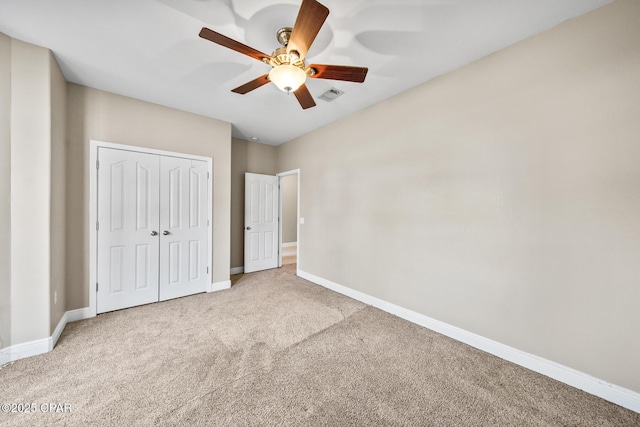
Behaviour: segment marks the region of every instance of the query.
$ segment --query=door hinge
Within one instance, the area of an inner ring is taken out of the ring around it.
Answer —
[[[207,275],[209,272],[209,267],[207,267]]]
[[[96,169],[99,169],[99,160],[96,160]]]
[[[96,231],[99,231],[99,222],[96,222]]]
[[[211,173],[207,172],[207,179],[210,179],[210,174]]]
[[[207,221],[207,226],[211,225],[210,224],[210,222],[208,219]]]
[[[96,284],[96,292],[98,292],[99,285],[97,281]]]

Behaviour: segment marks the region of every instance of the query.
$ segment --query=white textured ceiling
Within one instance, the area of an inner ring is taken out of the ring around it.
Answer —
[[[230,90],[267,72],[270,67],[246,56],[199,38],[198,32],[204,26],[233,38],[268,54],[279,46],[274,34],[281,27],[294,25],[300,0],[0,0],[0,31],[11,37],[52,49],[68,81],[143,100],[227,121],[233,124],[233,136],[245,139],[255,136],[265,143],[277,145],[457,68],[607,3],[612,0],[321,0],[330,10],[330,14],[307,56],[307,62],[365,66],[370,70],[364,84],[314,79],[309,79],[307,85],[318,106],[303,111],[295,99],[270,84],[244,95],[234,94]],[[344,95],[330,103],[316,99],[331,86],[344,91]]]

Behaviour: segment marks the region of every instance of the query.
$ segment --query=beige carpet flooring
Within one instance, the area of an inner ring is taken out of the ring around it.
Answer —
[[[282,261],[283,265],[295,264],[297,263],[297,259],[296,255],[284,256],[283,254]]]
[[[282,248],[282,262],[283,266],[285,265],[292,264],[296,264],[297,262],[297,247],[295,246],[289,246],[291,247],[286,247]]]
[[[640,415],[315,285],[295,277],[295,263],[284,269],[234,276],[231,290],[193,296],[101,315],[68,325],[52,353],[17,361],[0,369],[0,403],[71,404],[71,413],[0,413],[1,426],[126,426],[130,425],[299,426],[405,426],[438,425],[465,426],[528,425],[639,426]]]

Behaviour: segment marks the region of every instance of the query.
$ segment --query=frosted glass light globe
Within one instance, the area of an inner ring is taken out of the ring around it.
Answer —
[[[301,68],[291,65],[286,64],[274,67],[269,73],[269,79],[281,90],[285,92],[295,92],[306,80],[307,75]]]

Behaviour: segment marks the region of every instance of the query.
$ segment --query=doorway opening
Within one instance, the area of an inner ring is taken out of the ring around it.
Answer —
[[[277,174],[280,189],[279,194],[279,252],[278,267],[282,267],[294,270],[296,275],[300,264],[300,169],[296,169]]]

